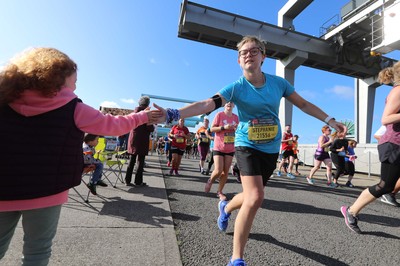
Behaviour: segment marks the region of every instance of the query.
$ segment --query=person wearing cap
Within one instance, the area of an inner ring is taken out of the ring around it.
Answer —
[[[148,154],[149,148],[149,139],[150,133],[154,131],[154,127],[155,126],[151,125],[144,124],[140,126],[131,130],[129,135],[127,151],[131,156],[130,161],[126,172],[125,181],[127,186],[135,186],[137,187],[146,186],[147,184],[143,182],[143,176],[145,160],[145,156]],[[150,103],[150,98],[147,96],[142,96],[139,100],[139,106],[135,108],[134,112],[137,113],[147,109]],[[135,176],[134,184],[131,183],[133,171],[136,161],[138,162],[138,167]]]

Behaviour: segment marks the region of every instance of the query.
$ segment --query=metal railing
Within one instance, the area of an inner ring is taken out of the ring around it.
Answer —
[[[369,178],[372,175],[380,175],[380,164],[377,147],[377,144],[358,144],[355,149],[355,153],[357,157],[355,161],[355,168],[356,172],[368,174]],[[305,165],[310,166],[314,166],[314,158],[315,150],[317,149],[317,145],[311,144],[304,144],[299,146],[299,158]]]

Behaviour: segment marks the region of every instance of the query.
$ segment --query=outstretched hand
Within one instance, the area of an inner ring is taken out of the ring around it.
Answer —
[[[161,107],[154,103],[153,102],[153,106],[157,109],[150,110],[150,107],[146,108],[145,112],[147,113],[148,119],[148,124],[154,124],[161,123],[165,122],[166,118],[166,113],[165,109]]]
[[[346,135],[348,130],[346,126],[343,124],[334,120],[331,120],[330,124],[329,125],[333,127],[338,132],[343,132],[345,137]]]

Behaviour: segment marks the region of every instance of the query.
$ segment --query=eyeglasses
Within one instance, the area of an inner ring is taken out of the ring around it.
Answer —
[[[239,51],[239,56],[242,57],[246,57],[249,52],[251,56],[255,56],[258,55],[261,50],[261,48],[260,47],[256,47],[248,50],[243,50]]]

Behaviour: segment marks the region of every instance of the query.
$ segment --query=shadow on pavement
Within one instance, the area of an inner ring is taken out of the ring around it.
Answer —
[[[381,237],[385,238],[396,239],[400,240],[400,238],[396,236],[382,232],[370,231],[372,232],[365,232],[364,230],[363,235],[369,235]]]
[[[257,234],[251,233],[249,237],[251,239],[257,240],[258,241],[267,242],[269,243],[280,247],[291,251],[299,254],[303,256],[311,259],[315,261],[324,265],[330,265],[341,266],[348,265],[348,264],[324,255],[305,249],[296,246],[281,242],[276,239],[270,235],[266,234]]]
[[[322,215],[337,217],[343,218],[339,210],[331,210],[323,208],[319,208],[311,205],[294,202],[279,201],[268,199],[264,199],[261,208],[265,209],[279,212],[300,213],[304,213]],[[400,227],[400,220],[396,218],[388,217],[380,215],[360,214],[360,221],[365,222],[377,224],[390,227]]]
[[[170,213],[162,208],[155,207],[162,202],[154,202],[134,201],[122,199],[119,196],[114,198],[110,198],[111,201],[105,202],[103,207],[99,213],[99,215],[106,215],[125,219],[126,221],[130,221],[142,223],[152,225],[156,227],[162,227],[165,225],[172,225],[172,221],[166,218],[170,217]]]

